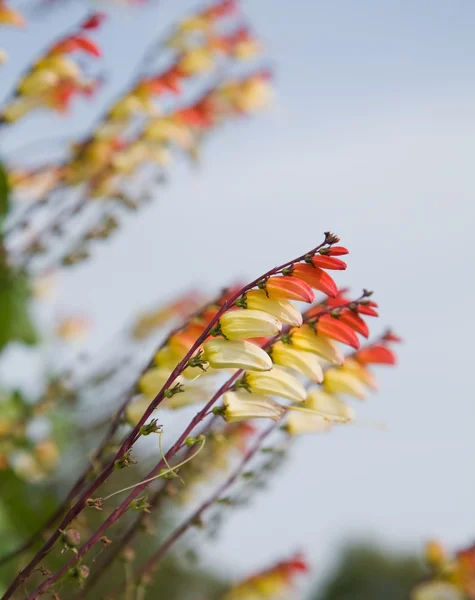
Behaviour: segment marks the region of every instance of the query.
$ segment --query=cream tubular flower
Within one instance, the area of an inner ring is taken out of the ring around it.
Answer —
[[[268,354],[258,346],[250,342],[238,340],[227,340],[219,338],[206,342],[203,347],[203,360],[207,361],[211,367],[216,369],[231,368],[255,371],[268,371],[272,369],[272,361]]]
[[[285,408],[270,398],[262,395],[252,394],[244,391],[242,392],[228,392],[223,396],[224,410],[224,417],[227,422],[234,422],[256,418],[269,418],[276,421],[285,413]]]

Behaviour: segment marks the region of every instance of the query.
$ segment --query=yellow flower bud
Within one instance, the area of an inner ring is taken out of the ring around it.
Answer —
[[[56,86],[60,79],[59,75],[53,71],[48,69],[40,69],[33,72],[24,78],[20,83],[18,90],[20,94],[25,96],[32,95],[39,95],[47,91]]]
[[[340,399],[330,394],[323,392],[318,388],[314,388],[308,392],[307,402],[305,402],[305,406],[313,410],[320,412],[326,419],[333,421],[349,421],[354,420],[355,416],[353,409]]]
[[[282,323],[272,315],[261,310],[244,309],[230,311],[226,313],[220,318],[219,323],[221,330],[225,337],[231,340],[235,340],[264,337],[271,337],[279,333],[282,328]]]
[[[130,426],[134,427],[138,423],[148,407],[151,401],[145,396],[141,396],[129,404],[126,409],[125,414],[126,419]]]
[[[466,597],[464,593],[458,588],[450,583],[442,581],[432,581],[418,585],[412,593],[411,600],[464,600]]]
[[[219,338],[206,342],[203,347],[203,359],[209,363],[214,369],[232,368],[248,370],[265,371],[272,369],[272,362],[268,354],[255,344],[245,341],[218,339]]]
[[[185,50],[181,58],[178,62],[178,66],[179,70],[187,75],[194,75],[211,71],[214,65],[214,58],[213,53],[209,48],[203,47],[196,47],[189,50]]]
[[[264,290],[251,290],[246,297],[246,304],[248,309],[255,309],[264,311],[278,318],[283,323],[296,327],[300,327],[302,324],[302,316],[299,310],[288,300],[281,298],[269,297]]]
[[[366,367],[355,360],[350,358],[346,358],[343,367],[342,367],[344,371],[350,373],[359,379],[363,383],[373,391],[377,391],[378,387],[376,379]]]
[[[332,429],[332,423],[323,417],[315,414],[308,414],[297,412],[292,412],[288,414],[286,427],[289,434],[293,436],[299,435],[307,433],[326,432]]]
[[[331,339],[317,335],[313,329],[308,325],[303,325],[300,329],[292,330],[291,341],[293,346],[298,349],[314,353],[328,361],[334,364],[342,365],[344,361],[344,355],[336,343]]]
[[[361,400],[364,400],[366,396],[366,389],[359,379],[352,374],[344,371],[343,369],[333,368],[326,371],[323,384],[325,391],[331,394],[346,394]]]
[[[282,406],[270,398],[259,395],[251,394],[245,392],[227,392],[223,397],[223,401],[225,409],[224,416],[227,422],[233,422],[257,418],[269,418],[277,421],[283,414],[286,410]]]
[[[307,393],[304,387],[299,380],[285,370],[275,366],[272,370],[264,373],[254,372],[246,373],[245,378],[245,382],[252,393],[282,397],[294,402],[302,402],[307,398]]]
[[[315,354],[294,348],[293,345],[283,343],[279,341],[272,346],[272,359],[275,364],[291,369],[303,375],[313,382],[320,383],[323,381],[323,371],[318,358]]]

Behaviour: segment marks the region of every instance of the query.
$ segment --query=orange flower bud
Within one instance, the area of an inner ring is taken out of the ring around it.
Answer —
[[[268,278],[263,287],[270,297],[282,298],[310,303],[314,301],[314,294],[310,286],[305,282],[297,278],[289,276],[277,276]]]
[[[327,255],[317,255],[312,258],[312,264],[316,267],[329,270],[344,270],[347,268],[347,264],[343,261],[337,258]]]
[[[369,348],[365,348],[359,351],[355,355],[355,359],[362,364],[383,364],[392,365],[396,364],[396,356],[390,349],[383,345],[376,345]]]
[[[335,297],[338,292],[338,288],[334,280],[324,270],[307,264],[296,264],[292,269],[292,276],[301,279],[311,286],[311,287],[320,291],[331,297]]]
[[[316,328],[317,334],[322,335],[336,340],[357,349],[361,346],[358,338],[354,332],[349,326],[330,315],[324,315],[316,322]]]

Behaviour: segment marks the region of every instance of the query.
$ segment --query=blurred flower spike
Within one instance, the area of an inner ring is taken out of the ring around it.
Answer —
[[[96,58],[101,56],[100,47],[84,32],[99,27],[103,19],[102,13],[95,13],[79,27],[79,31],[68,35],[53,44],[46,53],[42,56],[32,65],[18,82],[14,97],[4,105],[0,117],[0,122],[12,122],[17,121],[29,113],[40,108],[52,110],[61,113],[67,113],[74,97],[78,95],[89,96],[93,94],[100,81],[86,77],[84,68],[80,66],[79,62],[69,55],[77,52],[87,54]]]
[[[252,600],[267,599],[271,600],[280,597],[284,594],[289,592],[294,585],[295,581],[298,576],[309,572],[309,566],[303,556],[299,554],[287,560],[282,561],[271,567],[252,576],[235,586],[223,596],[222,600]]]
[[[452,557],[447,553],[440,543],[431,540],[426,546],[425,556],[432,573],[430,578],[414,588],[410,600],[475,600],[475,544],[457,552]]]

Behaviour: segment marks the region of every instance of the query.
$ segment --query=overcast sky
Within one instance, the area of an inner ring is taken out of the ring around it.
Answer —
[[[267,115],[226,128],[207,143],[200,172],[181,166],[172,174],[172,185],[160,191],[159,199],[127,224],[126,231],[97,251],[94,261],[64,277],[59,303],[73,310],[90,313],[96,325],[94,343],[100,344],[138,309],[195,283],[212,290],[240,276],[248,279],[317,245],[324,230],[336,231],[350,251],[348,272],[337,276],[338,283],[374,289],[381,308],[380,328],[390,323],[404,338],[398,370],[380,370],[381,392],[358,409],[362,419],[387,423],[388,432],[347,426],[327,436],[303,438],[293,452],[293,459],[274,482],[270,492],[259,496],[252,509],[235,513],[209,557],[239,574],[300,548],[306,549],[319,572],[344,536],[359,535],[418,550],[425,539],[436,536],[452,545],[461,545],[475,538],[473,458],[474,454],[473,339],[475,332],[474,226],[475,76],[475,4],[470,0],[416,0],[303,1],[250,0],[244,3],[248,16],[266,42],[276,70],[277,103]],[[118,13],[105,27],[101,39],[114,79],[103,95],[104,102],[133,64],[145,39],[192,2],[163,2],[157,7],[137,10],[133,22],[128,13]],[[29,34],[7,34],[10,55],[26,59],[25,40],[40,47],[53,29],[37,21]],[[72,125],[80,132],[91,119],[90,106],[79,106]],[[56,29],[74,20],[78,8],[56,14]],[[38,120],[36,132],[47,131],[49,120]],[[6,82],[14,73],[10,66],[3,75]],[[18,129],[31,134],[31,122]]]

